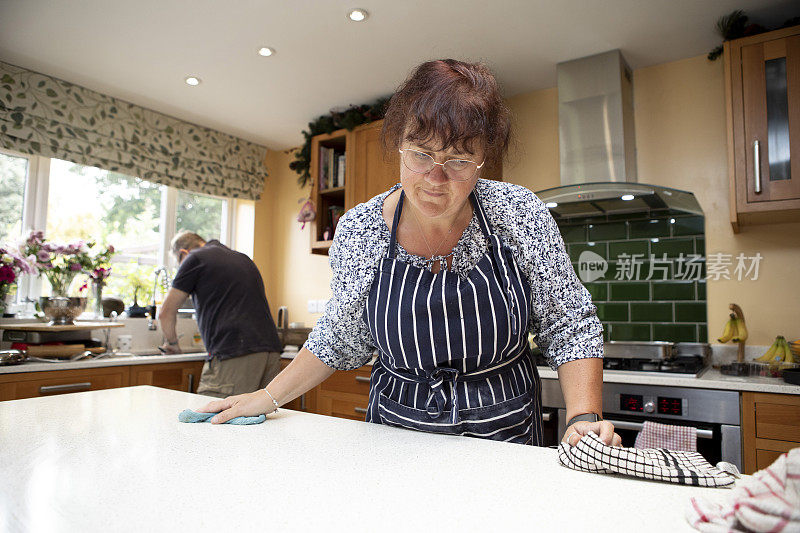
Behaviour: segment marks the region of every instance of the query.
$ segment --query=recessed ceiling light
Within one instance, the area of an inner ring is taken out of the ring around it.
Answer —
[[[185,78],[185,83],[191,86],[195,86],[199,85],[201,81],[199,78],[192,76]]]
[[[625,201],[629,201],[634,199],[634,195],[630,194],[626,194],[621,196],[621,199]]]
[[[558,206],[558,203],[556,202],[547,202],[545,205],[545,207],[550,208],[554,208]]]
[[[267,47],[262,47],[258,50],[258,54],[265,57],[269,57],[275,53],[275,50],[271,48]]]
[[[349,19],[356,22],[360,22],[366,20],[369,15],[367,11],[360,8],[356,8],[349,11],[348,16]]]

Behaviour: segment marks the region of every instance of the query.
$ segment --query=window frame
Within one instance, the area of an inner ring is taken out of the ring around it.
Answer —
[[[23,197],[22,236],[26,235],[31,231],[45,231],[47,222],[51,158],[37,155],[26,154],[7,149],[1,148],[0,153],[14,157],[21,157],[28,160],[28,173],[26,177]],[[170,251],[170,242],[176,233],[177,201],[179,189],[163,185],[161,196],[160,238],[159,251],[156,260],[159,265],[174,269],[177,264]],[[189,191],[195,194],[200,194],[223,201],[222,208],[220,241],[228,247],[236,242],[236,200],[222,197]],[[16,299],[17,303],[34,300],[41,295],[41,276],[22,276],[18,287]]]

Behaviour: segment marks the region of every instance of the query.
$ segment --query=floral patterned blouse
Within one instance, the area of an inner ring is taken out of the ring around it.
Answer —
[[[576,276],[555,221],[541,200],[527,188],[514,184],[480,179],[474,189],[493,230],[512,251],[520,270],[528,277],[532,290],[529,331],[535,333],[537,342],[552,369],[572,360],[603,356],[602,327],[589,293]],[[347,370],[358,368],[370,360],[376,348],[363,317],[367,297],[381,259],[388,251],[391,233],[382,216],[383,200],[401,185],[397,184],[388,191],[352,208],[341,217],[329,253],[329,260],[333,273],[331,284],[332,296],[304,345],[324,363],[334,369]],[[454,249],[451,271],[465,277],[487,251],[487,243],[475,213]],[[427,269],[426,258],[409,253],[397,242],[396,259]]]

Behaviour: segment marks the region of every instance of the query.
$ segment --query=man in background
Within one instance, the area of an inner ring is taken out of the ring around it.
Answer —
[[[223,398],[228,396],[250,392],[265,387],[280,370],[280,356],[281,346],[276,327],[270,312],[261,275],[252,260],[244,254],[230,249],[216,240],[206,241],[195,233],[184,231],[174,237],[170,248],[180,267],[158,315],[165,338],[161,349],[166,353],[181,353],[176,332],[177,311],[188,296],[192,296],[200,332],[208,354],[202,373],[197,393]]]

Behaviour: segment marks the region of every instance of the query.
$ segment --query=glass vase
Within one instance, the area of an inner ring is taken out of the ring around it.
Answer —
[[[68,297],[70,285],[77,274],[75,271],[55,269],[44,273],[50,284],[53,297]]]
[[[101,321],[104,317],[104,310],[102,300],[102,294],[105,283],[101,281],[93,281],[92,284],[93,308],[95,318]]]

